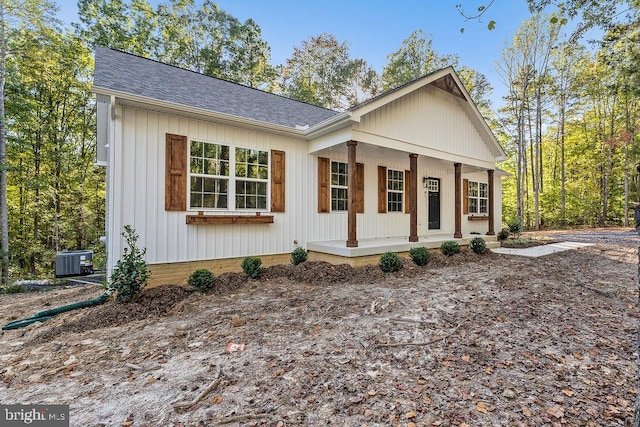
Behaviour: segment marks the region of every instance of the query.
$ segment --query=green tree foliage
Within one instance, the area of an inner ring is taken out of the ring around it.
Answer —
[[[130,4],[120,0],[78,0],[78,14],[80,22],[72,24],[79,37],[87,41],[90,47],[96,46],[110,47],[138,55],[147,56],[153,53],[158,44],[157,33],[158,20],[156,13],[146,0],[131,0]]]
[[[155,10],[147,0],[132,0],[128,3],[123,0],[78,0],[80,23],[74,24],[77,34],[91,44],[114,48],[208,75],[233,81],[253,87],[265,89],[273,85],[277,76],[275,69],[270,63],[270,47],[262,38],[260,27],[250,18],[244,24],[209,0],[197,3],[193,0],[169,0],[165,3],[160,3]]]
[[[104,170],[94,166],[95,156],[95,110],[90,91],[93,63],[90,50],[77,37],[49,28],[38,33],[26,32],[19,39],[24,54],[10,57],[8,64],[10,83],[7,88],[7,116],[10,127],[8,154],[9,168],[8,190],[10,197],[10,240],[14,242],[12,256],[16,267],[32,276],[38,276],[48,271],[56,251],[70,249],[83,249],[98,244],[98,237],[104,233]]]
[[[303,41],[300,47],[295,46],[292,55],[281,68],[281,84],[284,95],[308,103],[336,110],[343,110],[356,103],[378,93],[379,89],[377,74],[361,59],[351,59],[347,42],[340,42],[331,34],[323,33]]]
[[[383,89],[387,90],[395,88],[434,71],[450,66],[455,66],[459,63],[457,55],[442,55],[436,52],[432,46],[432,36],[426,34],[421,30],[413,32],[408,38],[403,41],[399,49],[387,56],[387,63],[384,68],[382,74]]]

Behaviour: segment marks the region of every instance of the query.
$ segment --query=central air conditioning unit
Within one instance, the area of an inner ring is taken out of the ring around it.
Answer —
[[[89,250],[75,250],[77,251],[58,252],[56,255],[56,260],[55,277],[57,278],[62,277],[88,275],[94,273],[92,257],[93,259],[93,251]]]

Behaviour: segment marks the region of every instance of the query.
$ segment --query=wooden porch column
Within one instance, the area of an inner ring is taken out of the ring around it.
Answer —
[[[487,235],[495,235],[494,226],[494,170],[487,170],[488,176],[488,220],[489,222]]]
[[[358,247],[358,242],[356,237],[357,221],[357,208],[356,195],[357,191],[356,178],[356,150],[357,142],[352,140],[347,142],[348,152],[348,239],[346,243],[346,247]]]
[[[462,238],[461,226],[462,220],[462,184],[461,163],[454,163],[455,173],[455,225],[454,238]]]
[[[410,211],[410,229],[409,242],[418,242],[417,225],[417,160],[418,154],[410,154],[410,170],[409,191],[410,200],[408,200]]]

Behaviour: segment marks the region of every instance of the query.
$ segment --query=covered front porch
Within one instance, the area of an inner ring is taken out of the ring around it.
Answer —
[[[452,238],[450,233],[431,233],[427,235],[419,235],[417,241],[410,241],[409,236],[405,236],[382,238],[366,238],[358,240],[358,247],[347,247],[344,240],[317,241],[307,243],[307,248],[310,253],[313,252],[347,258],[353,258],[375,256],[380,255],[386,252],[392,252],[396,253],[407,252],[414,247],[424,247],[428,249],[438,249],[443,242],[452,240],[457,242],[462,247],[467,246],[474,237],[482,237],[487,243],[488,248],[501,246],[495,235],[490,235],[466,234],[459,238]]]

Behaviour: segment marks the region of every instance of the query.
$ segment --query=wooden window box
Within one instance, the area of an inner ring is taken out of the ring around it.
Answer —
[[[262,215],[258,214],[256,215],[186,215],[186,223],[194,225],[207,224],[265,224],[274,222],[274,215]]]
[[[485,215],[479,216],[481,215],[469,215],[468,218],[469,221],[479,221],[488,220],[489,218],[489,216]]]

